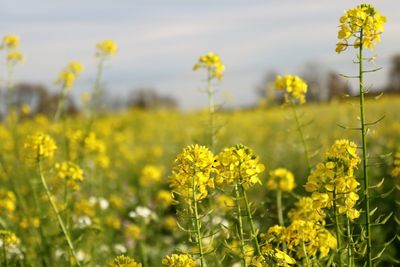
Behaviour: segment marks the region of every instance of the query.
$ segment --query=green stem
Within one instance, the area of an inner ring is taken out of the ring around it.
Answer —
[[[5,236],[3,236],[3,241],[2,239],[3,243],[3,246],[2,244],[3,248],[3,253],[5,265],[7,267],[9,267],[7,256],[6,245],[5,240]]]
[[[256,247],[257,254],[255,255],[261,255],[260,245],[259,244],[256,230],[255,230],[252,213],[250,207],[246,192],[244,189],[242,184],[240,185],[244,200],[245,200],[245,203],[247,215],[248,216],[251,230],[251,239],[253,239],[255,243]]]
[[[74,258],[77,266],[81,266],[77,257],[76,254],[73,244],[70,238],[66,228],[62,219],[59,211],[53,199],[43,174],[41,160],[39,157],[38,161],[38,165],[39,173],[43,187],[45,190],[48,199],[54,212],[55,212],[58,222],[59,225],[64,235],[72,255]]]
[[[360,35],[359,58],[359,94],[360,106],[360,124],[361,128],[362,150],[363,181],[364,186],[363,187],[364,194],[365,212],[366,229],[367,247],[367,267],[373,267],[372,261],[371,240],[370,214],[369,183],[367,168],[367,147],[365,117],[364,93],[363,74],[363,31],[361,28]]]
[[[211,148],[211,150],[214,154],[215,150],[216,137],[215,135],[214,116],[215,111],[214,100],[214,93],[213,88],[211,83],[212,79],[211,75],[212,74],[208,73],[207,84],[207,90],[209,109],[209,141]]]
[[[347,234],[348,244],[347,249],[348,263],[348,267],[352,267],[353,265],[353,260],[354,262],[353,255],[353,242],[350,225],[350,221],[348,217],[347,218]]]
[[[278,221],[280,226],[284,227],[283,209],[282,204],[282,192],[279,188],[276,193],[276,197],[277,211]],[[283,246],[283,250],[286,254],[287,250],[286,243],[284,242],[283,241],[282,248]]]
[[[333,194],[333,205],[335,221],[335,226],[337,242],[337,253],[339,260],[339,266],[342,267],[343,265],[342,255],[341,242],[340,227],[339,216],[337,208],[336,197],[336,189],[335,187]]]
[[[194,221],[196,234],[196,239],[199,251],[200,259],[201,263],[201,267],[204,267],[205,265],[204,255],[202,243],[201,230],[200,220],[198,212],[197,200],[196,195],[196,187],[195,178],[193,175],[192,180],[192,195],[194,206],[193,204],[194,213],[195,218],[194,216],[195,223]]]
[[[304,134],[300,120],[296,107],[295,103],[292,102],[294,101],[290,101],[290,105],[293,111],[294,116],[296,123],[298,132],[299,132],[302,144],[303,145],[304,155],[305,156],[308,169],[308,173],[312,172],[311,171],[311,165],[309,157],[308,150],[307,142],[306,142]]]
[[[65,85],[63,85],[61,90],[60,99],[57,106],[56,112],[54,117],[54,121],[56,122],[59,121],[65,109],[65,104],[68,91],[68,90]]]
[[[235,184],[234,190],[235,188],[235,194],[237,210],[237,217],[239,230],[239,234],[241,249],[242,256],[243,266],[247,267],[247,264],[245,254],[246,256],[244,237],[244,233],[241,210],[241,204],[240,202],[241,198],[238,186],[238,184]]]

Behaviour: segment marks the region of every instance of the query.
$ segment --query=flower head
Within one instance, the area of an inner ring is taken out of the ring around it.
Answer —
[[[268,180],[266,185],[269,190],[280,190],[284,192],[291,192],[296,186],[294,177],[293,173],[286,169],[282,168],[278,168],[270,172],[270,176]]]
[[[134,260],[129,257],[122,255],[119,256],[114,259],[114,260],[109,263],[108,263],[107,267],[140,267],[143,265],[140,263],[138,263]]]
[[[77,165],[72,162],[62,162],[60,163],[56,163],[55,165],[56,173],[57,177],[61,179],[66,181],[67,185],[74,190],[79,190],[80,188],[80,184],[83,180],[83,172],[81,168]]]
[[[216,184],[220,186],[238,184],[242,184],[246,190],[255,185],[256,184],[261,184],[259,174],[263,172],[265,168],[263,164],[259,162],[259,157],[255,155],[251,149],[243,145],[239,144],[239,145],[224,149],[223,151],[219,153],[214,164],[217,174],[215,180]]]
[[[283,77],[279,75],[276,77],[275,84],[275,89],[278,90],[284,90],[285,103],[290,103],[297,102],[300,104],[304,104],[305,102],[305,95],[307,92],[307,84],[298,76],[294,76],[289,74],[284,76]]]
[[[340,29],[338,33],[338,37],[339,41],[336,47],[336,52],[340,53],[346,50],[348,46],[354,46],[355,48],[359,48],[361,43],[364,48],[373,49],[380,40],[380,36],[384,29],[384,24],[386,21],[386,17],[381,15],[371,4],[362,4],[345,11],[345,15],[340,18]],[[350,41],[353,37],[355,41]]]
[[[211,176],[213,169],[214,156],[210,150],[204,146],[192,145],[187,147],[179,154],[175,160],[170,178],[170,185],[173,191],[185,199],[192,199],[193,189],[197,200],[204,199],[208,194],[208,188],[214,188],[214,182]]]
[[[110,39],[107,39],[97,43],[96,48],[96,55],[99,57],[103,57],[112,55],[116,54],[117,50],[117,45],[114,41]]]
[[[11,247],[19,245],[20,241],[15,234],[9,231],[5,230],[0,230],[0,241],[2,245],[5,245],[5,247]]]
[[[16,50],[12,50],[14,51],[10,51],[7,55],[7,62],[9,62],[13,64],[17,64],[16,63],[25,61],[25,59],[24,55],[20,52]]]
[[[13,49],[17,49],[18,48],[20,43],[20,39],[19,36],[15,35],[5,35],[3,38],[2,43],[0,47],[1,48]]]
[[[36,133],[36,134],[28,136],[25,141],[24,146],[23,145],[26,155],[27,158],[33,160],[46,159],[44,158],[52,159],[57,148],[57,146],[55,142],[50,136],[43,133]]]
[[[57,79],[54,83],[62,86],[63,87],[68,89],[72,88],[77,78],[84,68],[82,64],[76,61],[71,61],[59,74]]]
[[[162,265],[164,266],[171,267],[195,267],[196,265],[196,263],[192,256],[188,254],[173,254],[170,256],[165,256],[162,261]]]
[[[210,80],[215,78],[220,80],[224,77],[223,76],[225,70],[225,66],[222,63],[218,54],[214,54],[213,52],[210,52],[206,54],[201,56],[200,57],[197,63],[194,65],[193,70],[197,70],[202,68],[207,70],[209,75]]]

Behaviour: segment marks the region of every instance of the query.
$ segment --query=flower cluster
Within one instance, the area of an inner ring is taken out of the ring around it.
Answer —
[[[380,40],[380,36],[384,28],[383,26],[386,21],[386,17],[381,15],[371,4],[363,4],[345,11],[345,15],[340,18],[340,30],[338,33],[338,37],[339,41],[336,47],[336,52],[340,53],[346,50],[348,46],[353,46],[356,48],[360,47],[361,42],[363,47],[370,49],[373,49]],[[353,37],[355,38],[354,42],[348,42]]]
[[[395,177],[399,176],[400,172],[400,151],[399,151],[395,154],[394,158],[394,162],[393,163],[394,167],[391,173],[393,177]]]
[[[276,77],[275,84],[275,89],[278,90],[284,90],[285,92],[284,96],[285,98],[285,103],[290,103],[297,102],[300,104],[304,104],[305,102],[305,94],[307,93],[307,89],[308,87],[305,81],[303,81],[299,76],[295,76],[290,74],[283,76],[283,77],[279,75]]]
[[[0,188],[0,217],[7,217],[11,216],[16,208],[16,197],[13,192],[4,190]]]
[[[162,261],[162,263],[164,266],[171,267],[193,267],[197,266],[195,260],[188,254],[173,254],[170,256],[165,256]]]
[[[57,146],[55,142],[49,135],[42,133],[36,133],[36,134],[28,136],[26,139],[23,147],[24,147],[26,158],[29,160],[35,160],[44,159],[49,158],[47,159],[52,159],[57,148]]]
[[[281,244],[286,243],[289,252],[294,252],[298,258],[313,257],[319,252],[320,257],[326,257],[331,249],[336,249],[337,241],[335,237],[325,228],[316,222],[304,220],[295,220],[287,227],[276,225],[269,228],[266,235],[261,237],[267,242],[262,251],[267,251],[272,248],[270,243]]]
[[[296,261],[291,257],[284,252],[276,248],[274,249],[270,249],[264,252],[263,256],[258,256],[253,258],[251,264],[251,266],[258,267],[270,266],[285,267],[289,267],[292,265],[296,264]]]
[[[200,57],[197,63],[194,65],[193,70],[197,70],[202,68],[207,70],[209,75],[210,80],[215,78],[220,80],[224,77],[223,76],[225,70],[225,66],[222,63],[218,54],[215,54],[211,52],[201,56]]]
[[[140,267],[143,265],[140,263],[138,263],[134,260],[129,257],[122,255],[118,256],[114,259],[114,260],[109,263],[108,263],[107,267]]]
[[[25,58],[22,53],[18,50],[20,43],[20,39],[18,36],[14,35],[5,35],[3,38],[2,42],[0,45],[0,50],[4,49],[8,50],[6,58],[7,62],[11,64],[17,64],[15,63],[21,62],[25,60]]]
[[[284,192],[291,192],[296,186],[294,177],[293,173],[288,170],[284,168],[279,168],[274,170],[269,173],[270,175],[268,180],[267,181],[266,185],[269,190],[280,190]]]
[[[251,149],[243,145],[239,144],[230,148],[226,148],[221,152],[219,153],[214,164],[217,174],[215,179],[215,183],[219,186],[223,186],[230,185],[239,184],[243,185],[243,188],[247,190],[256,184],[261,184],[259,174],[263,172],[265,168],[263,164],[259,162],[259,157],[255,155]]]
[[[9,231],[5,230],[0,230],[0,241],[2,245],[3,246],[7,247],[11,247],[18,246],[20,242],[16,235],[13,233]]]
[[[360,212],[354,208],[359,197],[356,192],[358,189],[359,184],[353,172],[361,161],[356,152],[357,148],[356,144],[344,139],[342,140],[337,140],[326,152],[323,162],[318,164],[308,178],[305,188],[308,192],[312,192],[312,200],[313,198],[315,208],[331,208],[335,203],[338,210],[339,214],[346,214],[351,220],[360,217]]]
[[[177,157],[174,162],[171,175],[169,178],[172,191],[176,193],[185,199],[192,199],[193,195],[194,194],[197,201],[201,200],[207,197],[208,193],[208,188],[214,188],[214,182],[211,174],[213,171],[214,155],[204,146],[192,145],[185,148]]]
[[[74,190],[79,190],[80,188],[80,184],[83,180],[83,171],[79,166],[72,162],[63,162],[59,163],[55,163],[55,167],[57,177],[61,179],[66,181],[67,185]]]
[[[116,54],[118,48],[116,43],[112,40],[111,39],[107,39],[97,43],[96,48],[96,56],[100,57],[104,57],[114,55]]]
[[[74,84],[76,79],[82,71],[84,66],[80,63],[76,61],[72,61],[60,72],[55,84],[61,85],[63,88],[67,88],[68,89],[72,88]]]
[[[141,172],[141,175],[139,179],[139,184],[144,187],[149,187],[154,185],[161,181],[161,180],[163,173],[163,169],[161,166],[149,165],[145,165]]]
[[[298,220],[307,220],[317,222],[324,226],[325,223],[325,219],[326,215],[324,211],[322,209],[314,207],[314,202],[312,198],[310,197],[302,197],[294,204],[295,208],[291,209],[288,213],[288,216],[291,221]]]

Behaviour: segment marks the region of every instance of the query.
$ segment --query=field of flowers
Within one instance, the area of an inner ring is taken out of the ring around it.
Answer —
[[[83,68],[79,62],[72,62],[62,71],[56,82],[60,87],[61,96],[55,116],[31,115],[28,106],[16,106],[12,97],[13,77],[8,75],[7,94],[4,100],[8,113],[0,125],[0,266],[126,266],[359,266],[398,266],[400,262],[400,211],[400,97],[382,96],[364,99],[363,75],[371,71],[362,67],[368,62],[362,51],[374,47],[379,40],[385,20],[372,6],[362,5],[347,11],[340,21],[338,53],[352,48],[359,52],[354,70],[359,72],[360,95],[325,104],[308,104],[305,95],[308,85],[298,76],[286,75],[276,77],[275,87],[284,93],[284,104],[266,109],[220,111],[214,103],[213,85],[224,77],[224,66],[218,55],[211,53],[201,56],[193,69],[207,73],[205,96],[210,101],[207,109],[195,112],[184,112],[169,110],[133,110],[104,115],[97,111],[104,66],[118,50],[112,39],[97,44],[98,71],[90,98],[84,100],[84,112],[74,117],[66,116],[65,108],[68,95]],[[1,49],[5,51],[9,75],[23,58],[18,49],[19,38],[13,35],[3,37]]]

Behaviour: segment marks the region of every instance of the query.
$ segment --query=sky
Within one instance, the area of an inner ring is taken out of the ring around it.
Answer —
[[[256,102],[255,87],[261,82],[268,71],[274,70],[282,74],[298,74],[307,62],[316,62],[325,68],[342,73],[353,74],[358,69],[351,63],[357,52],[350,50],[338,55],[335,50],[339,20],[345,10],[364,2],[353,0],[284,0],[280,1],[272,0],[198,0],[145,0],[141,1],[131,0],[77,0],[5,1],[0,6],[0,36],[7,34],[18,34],[21,38],[21,50],[26,56],[26,62],[18,66],[15,73],[17,81],[44,84],[52,90],[59,90],[53,83],[61,69],[71,60],[77,60],[85,64],[85,71],[79,78],[73,91],[76,96],[90,89],[95,76],[96,62],[94,56],[96,42],[106,39],[113,39],[118,45],[118,53],[107,61],[104,79],[106,90],[115,97],[124,97],[131,90],[137,88],[155,88],[159,93],[175,97],[184,110],[206,106],[207,98],[199,89],[204,88],[204,71],[193,72],[192,68],[199,56],[210,51],[218,53],[226,67],[225,78],[216,85],[218,102],[228,101],[235,106],[249,105]],[[388,20],[381,41],[370,55],[379,55],[373,67],[385,67],[382,71],[370,74],[367,81],[379,86],[386,84],[390,59],[393,55],[400,52],[400,1],[396,0],[370,1]]]

